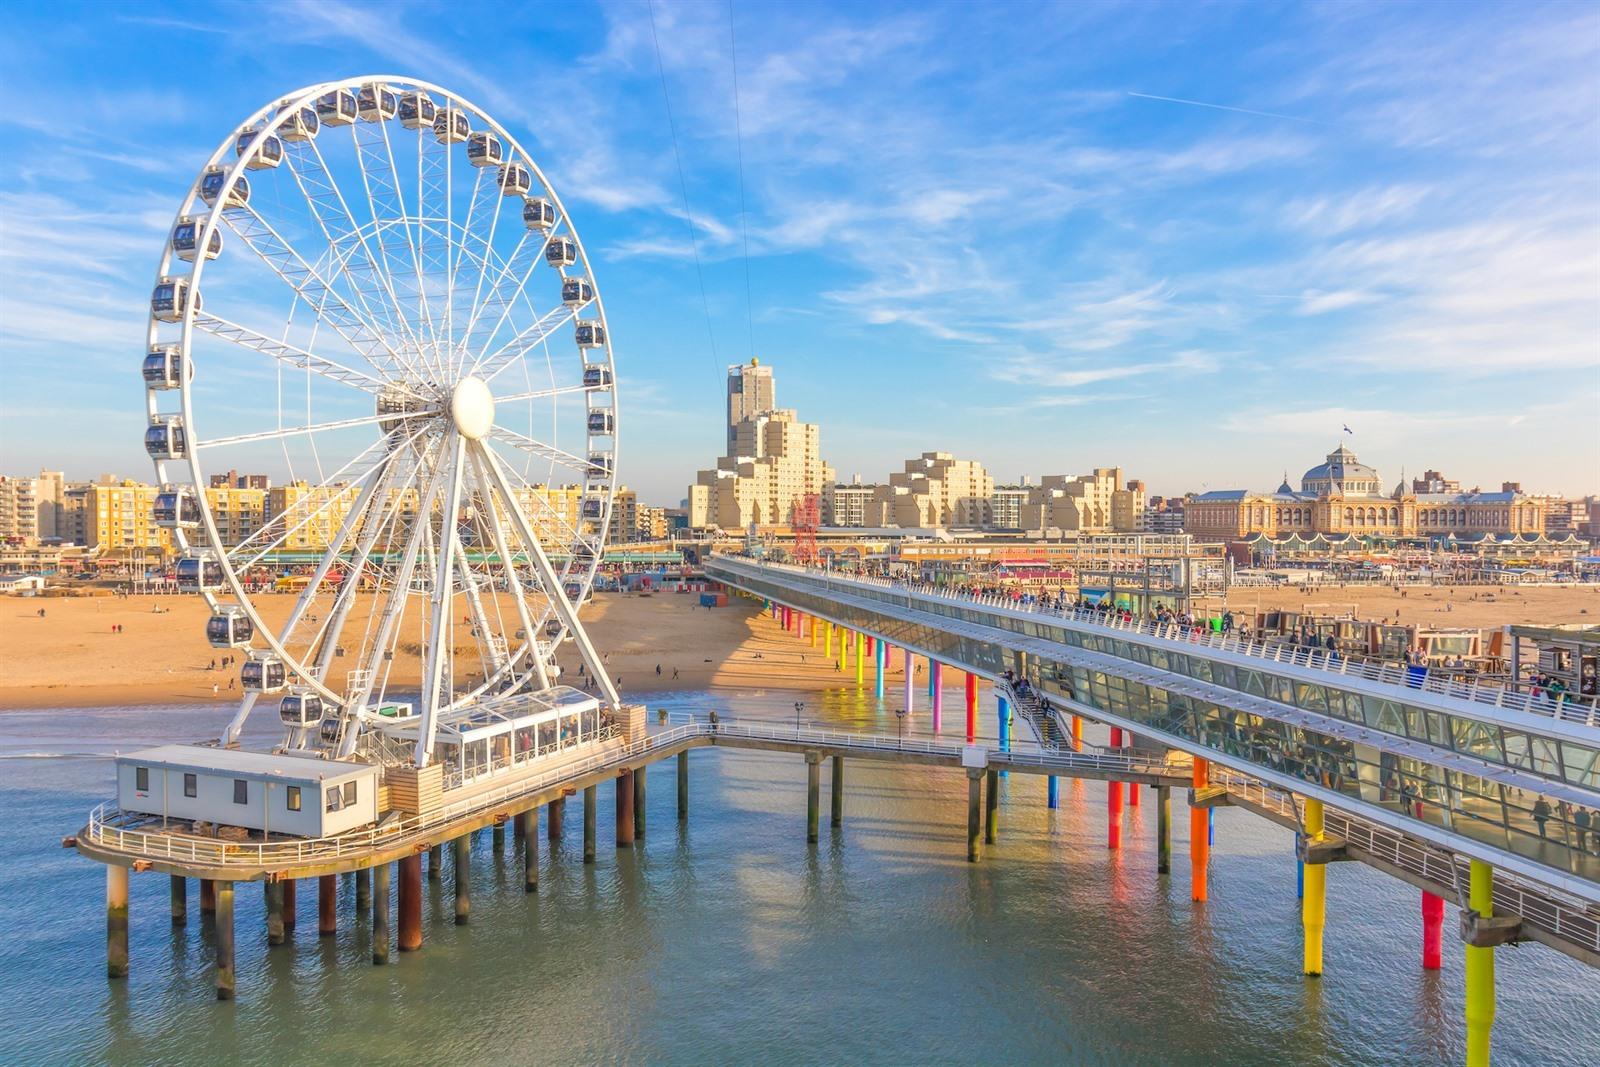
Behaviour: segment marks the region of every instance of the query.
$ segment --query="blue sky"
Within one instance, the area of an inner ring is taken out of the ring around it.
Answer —
[[[0,116],[0,335],[3,470],[148,475],[138,368],[150,279],[175,206],[214,145],[256,108],[301,86],[350,74],[400,72],[449,86],[480,104],[523,140],[560,190],[592,255],[613,330],[625,418],[621,476],[651,502],[670,503],[721,448],[722,367],[754,352],[777,367],[780,402],[822,425],[823,450],[842,475],[878,479],[924,449],[981,459],[999,479],[1119,464],[1159,492],[1270,485],[1315,463],[1342,437],[1390,480],[1431,467],[1488,488],[1516,478],[1532,491],[1600,492],[1600,10],[1589,4],[1089,5],[733,4],[742,141],[736,132],[728,4],[657,2],[655,30],[677,133],[675,154],[646,4],[374,4],[321,3],[11,4],[0,62],[9,107]],[[684,187],[701,263],[690,248]]]

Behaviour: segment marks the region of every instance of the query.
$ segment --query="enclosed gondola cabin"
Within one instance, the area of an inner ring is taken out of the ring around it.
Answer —
[[[184,363],[180,346],[174,345],[152,347],[147,353],[142,364],[142,376],[147,388],[161,390],[180,388],[181,383],[181,374]]]
[[[218,166],[207,167],[202,177],[200,188],[201,197],[206,204],[214,206],[222,193],[230,175],[226,169]],[[227,194],[226,207],[233,208],[246,206],[250,198],[250,186],[247,176],[239,175],[237,180]]]
[[[612,459],[610,455],[605,453],[590,453],[588,459],[591,475],[602,477],[609,477],[612,472]]]
[[[410,129],[432,128],[438,113],[437,105],[428,95],[419,91],[401,95],[398,106],[398,116],[403,127]]]
[[[136,812],[168,820],[202,823],[212,827],[239,827],[267,834],[314,838],[337,835],[377,821],[380,768],[373,764],[328,760],[306,753],[273,754],[195,745],[166,745],[117,756],[118,806],[125,812]]]
[[[209,644],[214,648],[225,649],[247,648],[253,638],[253,624],[248,615],[239,607],[227,607],[211,615],[206,624],[206,636]]]
[[[556,213],[554,205],[548,200],[541,197],[530,197],[524,200],[523,217],[527,229],[548,232],[556,223]]]
[[[235,143],[236,154],[250,170],[272,169],[278,166],[283,160],[283,146],[278,137],[272,134],[262,134],[260,128],[252,128],[240,132]]]
[[[612,376],[609,368],[601,365],[592,365],[586,367],[584,371],[584,386],[590,388],[596,388],[609,387],[612,383]]]
[[[164,529],[192,529],[198,527],[201,517],[199,504],[192,490],[187,486],[167,485],[157,494],[152,509],[152,516],[157,526]]]
[[[466,142],[472,135],[470,120],[466,114],[447,106],[438,110],[433,125],[434,136],[439,143],[450,144]]]
[[[518,163],[513,162],[502,167],[499,176],[499,184],[503,196],[523,196],[530,190],[532,182],[531,175],[527,168]]]
[[[545,257],[549,265],[558,268],[573,265],[577,259],[575,242],[565,236],[557,236],[550,239],[545,248]]]
[[[151,301],[151,314],[160,321],[174,323],[182,320],[193,293],[194,307],[198,312],[201,302],[189,279],[185,277],[162,277],[153,290]]]
[[[353,124],[358,119],[358,109],[355,93],[347,89],[341,88],[325,94],[318,101],[316,107],[318,119],[323,126],[345,126]]]
[[[318,739],[324,747],[330,750],[336,750],[342,738],[344,725],[346,720],[339,716],[329,715],[322,719],[318,725]]]
[[[575,341],[580,348],[596,348],[603,347],[606,342],[606,338],[604,326],[596,320],[578,320],[575,326]]]
[[[587,278],[581,277],[564,278],[562,284],[562,301],[564,305],[575,309],[583,307],[592,302],[594,298],[593,287]]]
[[[478,131],[471,134],[467,142],[467,154],[469,163],[475,167],[497,167],[504,163],[504,149],[498,137],[489,131]]]
[[[548,639],[553,641],[558,639],[562,636],[563,630],[563,624],[557,619],[551,619],[545,623],[544,631],[545,635]]]
[[[588,412],[587,425],[589,433],[607,435],[612,434],[614,427],[614,420],[612,414],[608,411],[601,411],[596,410]]]
[[[248,692],[272,693],[283,690],[287,683],[287,671],[282,661],[272,656],[248,659],[241,667],[240,678],[241,688]]]
[[[281,699],[279,705],[279,713],[282,723],[292,728],[304,729],[320,724],[324,714],[324,702],[320,694],[309,692],[291,692]]]
[[[278,128],[278,134],[284,141],[297,142],[309,141],[315,138],[320,128],[320,122],[314,106],[302,106],[291,111]]]
[[[576,606],[579,602],[583,594],[583,585],[579,582],[569,582],[564,585],[563,590],[567,600]]]
[[[357,95],[358,113],[361,120],[372,123],[385,121],[395,117],[398,111],[399,101],[398,95],[386,85],[369,84],[361,87]]]
[[[157,416],[146,429],[144,440],[147,453],[154,460],[176,460],[184,458],[186,454],[186,445],[185,436],[180,416]]]
[[[221,563],[207,555],[197,554],[190,554],[179,558],[176,564],[176,578],[180,591],[187,592],[214,591],[221,588],[224,581]]]
[[[197,247],[200,233],[204,226],[204,219],[193,216],[182,216],[174,228],[171,238],[172,248],[182,260],[193,263],[197,257]],[[206,258],[215,260],[222,252],[223,240],[220,229],[214,228],[207,243]]]
[[[598,519],[602,517],[603,511],[603,502],[597,498],[585,498],[582,502],[582,514],[584,518],[591,519]]]

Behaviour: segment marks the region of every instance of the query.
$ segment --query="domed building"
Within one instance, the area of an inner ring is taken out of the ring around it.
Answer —
[[[1382,491],[1380,476],[1374,468],[1360,463],[1353,452],[1342,444],[1327,455],[1325,462],[1306,471],[1301,480],[1301,492],[1316,497],[1337,494],[1347,497],[1380,495]]]
[[[1286,476],[1276,491],[1220,490],[1199,494],[1185,506],[1185,530],[1201,540],[1230,541],[1261,539],[1307,543],[1314,539],[1332,548],[1342,544],[1359,549],[1378,541],[1423,540],[1483,541],[1487,539],[1544,539],[1544,503],[1521,493],[1519,488],[1509,483],[1499,492],[1419,492],[1402,479],[1392,492],[1385,494],[1378,470],[1361,463],[1353,451],[1341,444],[1302,476],[1300,491],[1293,491]]]

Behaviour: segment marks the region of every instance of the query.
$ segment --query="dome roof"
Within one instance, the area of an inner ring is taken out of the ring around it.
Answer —
[[[1376,483],[1379,479],[1379,474],[1374,468],[1360,463],[1355,454],[1341,445],[1326,456],[1326,461],[1306,471],[1302,478],[1302,488],[1307,491],[1314,489],[1311,483],[1324,482],[1341,483],[1351,480],[1362,480]]]

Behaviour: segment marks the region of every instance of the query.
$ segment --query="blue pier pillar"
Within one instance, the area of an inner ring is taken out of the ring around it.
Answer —
[[[1010,740],[1011,710],[1009,702],[1005,697],[1000,697],[998,714],[999,724],[999,749],[1003,751],[1010,751]],[[1008,771],[1001,770],[999,774],[1003,777],[1008,777]]]
[[[1214,826],[1215,808],[1207,808],[1207,845],[1214,845],[1215,828]]]
[[[886,645],[880,640],[875,643],[875,695],[877,699],[882,700],[885,694]]]
[[[1302,837],[1301,833],[1296,832],[1295,838],[1297,861],[1296,865],[1297,869],[1297,899],[1304,899],[1304,880],[1305,868],[1304,861],[1298,858],[1300,849],[1299,848]]]
[[[1059,793],[1058,780],[1056,776],[1052,775],[1047,777],[1047,807],[1051,809],[1057,809],[1059,805]]]

